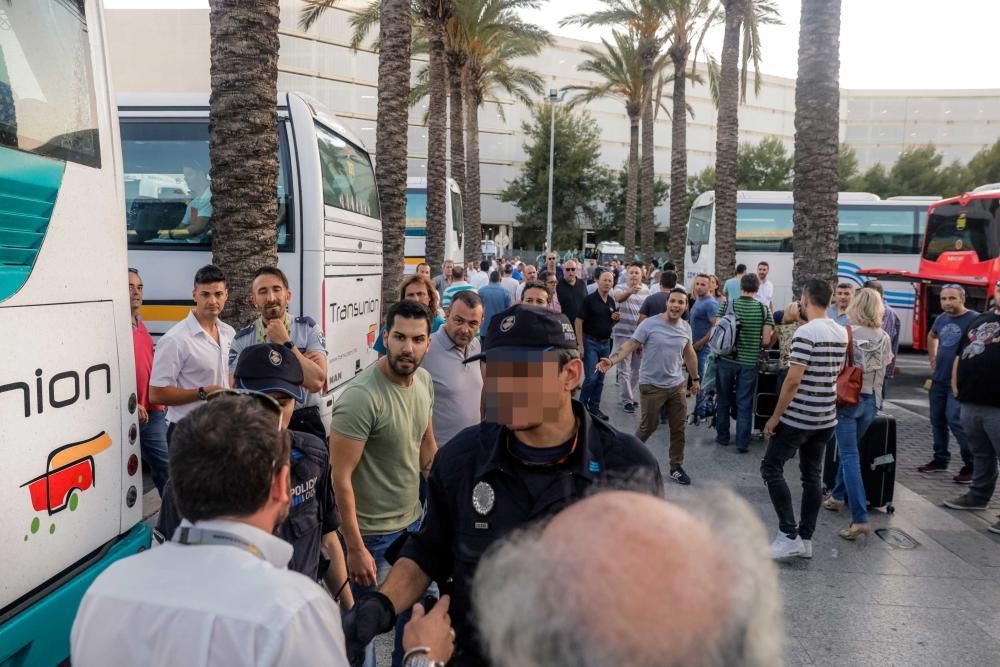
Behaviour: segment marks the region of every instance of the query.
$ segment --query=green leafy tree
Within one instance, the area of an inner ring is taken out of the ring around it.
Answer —
[[[704,192],[716,189],[716,171],[714,167],[707,167],[698,173],[690,175],[687,180],[688,210],[689,212],[696,198]],[[736,188],[739,189],[738,183]]]
[[[851,147],[845,144],[841,144],[839,149],[838,164],[839,189],[841,192],[858,191],[863,190],[861,176],[859,170],[859,164],[855,150]]]
[[[974,186],[1000,182],[1000,139],[991,146],[980,150],[968,162],[969,179]]]
[[[555,147],[553,177],[553,247],[577,247],[580,237],[579,221],[586,221],[595,226],[601,222],[602,214],[600,205],[612,187],[612,177],[608,169],[600,165],[601,146],[599,125],[587,114],[577,115],[562,107],[555,112]],[[552,106],[546,103],[533,110],[532,122],[522,124],[523,131],[528,138],[524,146],[527,159],[519,175],[499,196],[501,201],[514,204],[518,209],[516,220],[519,225],[517,233],[524,247],[542,247],[546,234],[548,194],[550,129]]]
[[[786,191],[791,189],[792,183],[793,157],[789,155],[784,143],[776,137],[769,137],[756,144],[742,143],[739,148],[737,159],[737,181],[738,189],[747,190],[763,190]]]

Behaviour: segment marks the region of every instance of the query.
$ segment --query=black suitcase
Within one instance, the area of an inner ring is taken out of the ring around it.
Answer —
[[[884,507],[889,514],[894,512],[893,501],[897,457],[896,424],[894,416],[879,412],[859,444],[861,474],[869,507]]]

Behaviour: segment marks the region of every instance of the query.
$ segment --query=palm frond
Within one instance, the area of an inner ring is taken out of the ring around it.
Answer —
[[[352,49],[358,50],[372,29],[378,24],[380,19],[381,5],[379,0],[372,0],[367,6],[358,13],[352,16],[349,22],[353,30],[350,44]],[[378,50],[379,43],[377,39],[373,46],[373,50]]]
[[[303,0],[303,6],[299,14],[298,23],[300,29],[307,32],[323,14],[332,7],[337,4],[338,0]]]

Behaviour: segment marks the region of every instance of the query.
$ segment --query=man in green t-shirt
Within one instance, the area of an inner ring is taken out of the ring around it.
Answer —
[[[387,354],[354,378],[334,406],[330,431],[330,452],[333,483],[342,518],[341,530],[346,543],[349,575],[356,595],[374,587],[391,568],[384,556],[388,547],[406,532],[417,531],[422,509],[419,496],[420,474],[427,476],[437,449],[431,419],[434,394],[432,377],[420,366],[429,347],[433,316],[428,308],[421,303],[403,300],[388,310],[383,340]]]
[[[729,445],[730,431],[730,413],[734,408],[736,413],[736,445],[742,454],[749,450],[753,418],[753,397],[757,376],[757,366],[761,347],[770,344],[773,332],[774,320],[768,308],[755,299],[760,284],[757,276],[753,274],[744,274],[740,281],[740,296],[732,303],[738,324],[736,346],[733,354],[716,358],[717,386],[716,443],[723,446]],[[723,318],[727,309],[727,303],[723,300],[717,316]]]

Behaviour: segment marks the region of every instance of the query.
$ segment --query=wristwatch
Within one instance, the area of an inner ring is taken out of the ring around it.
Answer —
[[[294,349],[294,345],[291,341],[287,341],[282,344],[282,345],[288,349],[290,350]]]
[[[415,654],[404,660],[403,667],[445,667],[445,663],[440,661],[433,660],[425,655]]]
[[[197,396],[199,401],[205,401],[207,398],[207,393],[204,387],[199,387]]]

